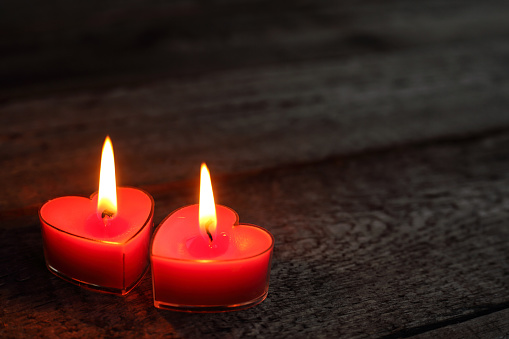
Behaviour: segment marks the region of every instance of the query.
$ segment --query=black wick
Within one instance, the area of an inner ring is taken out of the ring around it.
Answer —
[[[211,235],[208,226],[207,228],[207,234],[209,237],[211,242],[212,241],[213,241],[212,237],[212,233]]]
[[[213,241],[213,239],[212,235],[209,230],[208,225],[206,228],[206,232],[209,237],[211,242]]]
[[[208,220],[205,225],[205,229],[208,236],[211,242],[213,241],[213,238],[211,233],[209,229],[209,227],[212,222],[211,220]]]
[[[108,210],[104,210],[101,215],[101,218],[105,218],[105,216],[109,216],[107,217],[112,218],[114,214],[115,213]]]

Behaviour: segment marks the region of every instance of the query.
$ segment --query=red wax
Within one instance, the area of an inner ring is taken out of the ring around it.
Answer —
[[[192,205],[174,211],[158,226],[153,238],[151,248],[151,258],[155,307],[186,311],[223,311],[251,306],[264,300],[268,291],[271,258],[274,242],[272,235],[266,230],[255,225],[239,224],[237,214],[228,207],[216,205],[217,221],[216,238],[211,243],[199,233],[198,205]]]
[[[118,209],[116,215],[110,219],[102,219],[97,212],[97,193],[89,199],[84,197],[70,196],[53,199],[44,204],[39,213],[41,223],[46,263],[51,272],[65,279],[91,289],[123,295],[129,292],[139,281],[145,273],[148,267],[148,249],[153,218],[154,204],[152,197],[147,193],[136,188],[118,187],[117,192],[117,203]]]

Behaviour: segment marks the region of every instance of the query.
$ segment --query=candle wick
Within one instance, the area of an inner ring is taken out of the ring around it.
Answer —
[[[210,232],[208,227],[206,227],[206,232],[209,237],[211,242],[213,241],[213,238],[211,233]]]
[[[114,214],[115,213],[108,210],[104,210],[101,214],[101,218],[105,219],[104,218],[107,216],[110,218],[112,218]]]

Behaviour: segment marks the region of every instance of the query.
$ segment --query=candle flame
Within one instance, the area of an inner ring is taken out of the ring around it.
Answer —
[[[103,219],[106,215],[112,217],[117,211],[117,203],[116,184],[115,169],[113,149],[109,136],[107,136],[104,143],[102,151],[100,174],[98,197],[97,211]]]
[[[204,162],[201,166],[200,183],[199,212],[199,222],[200,232],[204,238],[208,239],[212,242],[215,237],[216,233],[217,219],[214,199],[209,170]]]

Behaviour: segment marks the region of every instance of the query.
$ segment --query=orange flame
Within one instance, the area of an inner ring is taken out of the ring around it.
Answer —
[[[109,136],[107,136],[104,143],[102,151],[100,175],[98,197],[97,212],[103,217],[107,215],[112,218],[117,211],[117,203],[116,184],[115,169],[113,149]]]
[[[216,234],[217,219],[214,199],[209,170],[204,162],[201,166],[200,183],[199,212],[199,222],[200,232],[203,237],[211,241],[215,238]]]

